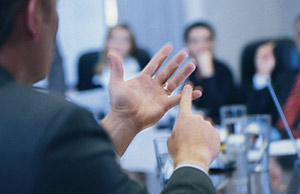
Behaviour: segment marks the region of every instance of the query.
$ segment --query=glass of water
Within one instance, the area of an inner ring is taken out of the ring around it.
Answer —
[[[269,152],[270,136],[271,116],[266,114],[259,114],[255,115],[249,115],[245,118],[244,123],[244,132],[246,136],[246,144],[248,163],[248,168],[250,173],[255,172],[261,172],[268,171],[269,169]]]
[[[243,142],[244,142],[244,138],[242,122],[243,117],[245,117],[247,113],[247,109],[245,105],[241,105],[237,104],[238,105],[230,105],[222,106],[220,109],[220,116],[221,126],[220,131],[221,143],[224,143],[227,151],[233,151],[234,147],[237,147],[239,151],[241,147],[240,147]]]
[[[235,162],[235,166],[236,170],[232,173],[232,180],[227,187],[226,192],[236,193],[243,194],[248,194],[248,179],[246,151],[245,140],[245,136],[243,132],[243,118],[247,115],[247,110],[245,105],[228,105],[220,107],[220,119],[221,123],[220,132],[221,143],[225,146],[225,155],[229,158]]]
[[[168,151],[167,140],[168,137],[158,137],[160,138],[156,138],[152,141],[154,142],[155,153],[157,161],[158,168],[159,174],[161,181],[162,186],[164,187],[167,183],[171,176],[174,170],[174,167],[172,158],[170,156]]]

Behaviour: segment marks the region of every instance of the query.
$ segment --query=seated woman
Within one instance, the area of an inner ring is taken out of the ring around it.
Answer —
[[[149,54],[143,50],[138,48],[136,45],[133,34],[129,27],[124,24],[119,24],[109,29],[106,42],[105,49],[99,53],[100,52],[94,52],[85,54],[80,57],[78,67],[78,79],[77,90],[85,90],[97,88],[101,87],[105,88],[107,87],[110,74],[110,67],[108,62],[107,53],[110,49],[118,50],[124,59],[124,79],[127,80],[133,77],[149,62],[150,58]]]
[[[255,60],[255,73],[252,78],[252,82],[242,86],[241,90],[244,95],[244,101],[247,105],[247,109],[249,114],[272,114],[273,127],[282,128],[277,125],[279,118],[278,112],[272,99],[267,87],[269,81],[271,81],[281,105],[284,106],[291,91],[293,86],[298,72],[288,69],[280,69],[277,67],[276,58],[274,54],[275,45],[271,42],[268,42],[258,47],[256,51]]]

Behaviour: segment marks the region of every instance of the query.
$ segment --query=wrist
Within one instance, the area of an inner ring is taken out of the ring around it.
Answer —
[[[103,127],[108,131],[115,131],[116,129],[123,128],[127,128],[125,129],[131,132],[129,133],[137,134],[140,130],[140,128],[137,123],[136,120],[127,115],[118,112],[112,111],[110,111],[101,122]]]
[[[112,111],[102,120],[101,125],[103,126],[110,136],[112,140],[115,145],[117,152],[119,156],[122,156],[125,151],[132,140],[140,130],[139,129],[136,125],[136,123],[131,119],[119,113],[117,113]]]
[[[206,158],[201,156],[197,156],[197,158],[194,154],[193,157],[189,157],[183,156],[184,157],[174,159],[174,168],[183,164],[190,164],[198,166],[203,169],[207,172],[208,172],[210,164]]]
[[[175,165],[174,163],[174,169],[176,169],[181,166],[187,165],[187,164],[196,166],[202,169],[203,169],[207,174],[209,170],[209,166],[208,166],[203,163],[192,161],[190,161],[186,160],[188,161],[184,161]]]

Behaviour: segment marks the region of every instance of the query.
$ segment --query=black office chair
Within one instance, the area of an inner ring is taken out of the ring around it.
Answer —
[[[256,49],[261,45],[267,42],[273,41],[275,44],[274,54],[276,58],[276,66],[274,71],[279,72],[282,70],[295,70],[299,69],[299,64],[300,62],[298,52],[294,42],[291,39],[287,38],[280,38],[276,39],[271,39],[259,40],[251,42],[247,44],[246,45],[242,51],[240,65],[241,63],[241,74],[242,78],[241,83],[243,85],[251,82],[253,76],[255,72],[255,63],[254,65],[255,55]]]
[[[91,82],[91,80],[94,74],[94,69],[99,59],[99,55],[100,55],[99,51],[91,51],[93,52],[88,52],[81,55],[79,59],[77,72],[78,74],[78,78],[77,89],[80,90],[85,90],[102,87],[101,85],[96,85]]]

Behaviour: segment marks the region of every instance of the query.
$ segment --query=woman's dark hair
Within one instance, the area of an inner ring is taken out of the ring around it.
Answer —
[[[15,23],[16,17],[19,11],[24,0],[1,0],[0,3],[0,47],[7,41],[10,36],[11,35],[14,23]]]
[[[205,22],[198,22],[194,23],[190,25],[185,29],[184,34],[184,41],[186,42],[188,41],[188,37],[191,30],[195,28],[201,27],[205,28],[209,30],[211,34],[211,39],[214,40],[215,38],[215,32],[213,28],[209,23]]]

